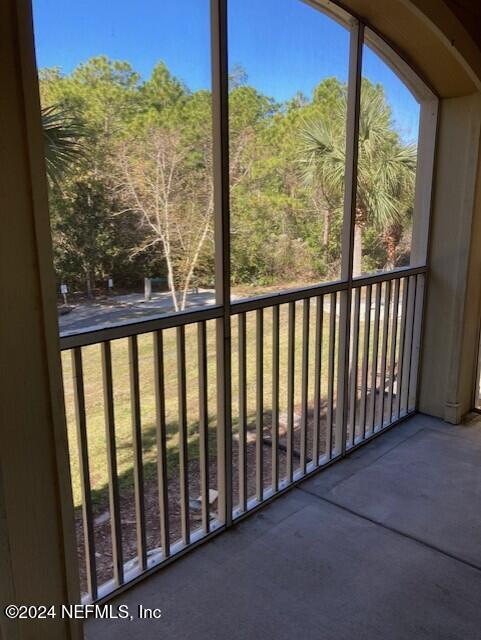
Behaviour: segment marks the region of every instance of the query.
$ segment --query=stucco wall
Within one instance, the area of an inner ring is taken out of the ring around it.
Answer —
[[[478,93],[467,97],[442,100],[440,106],[437,155],[433,197],[429,263],[430,269],[424,331],[420,385],[420,410],[444,418],[451,422],[458,422],[463,414],[470,409],[472,391],[473,356],[475,348],[478,319],[480,283],[476,276],[479,271],[479,260],[476,235],[479,231],[479,210],[475,208],[481,116],[481,98]]]

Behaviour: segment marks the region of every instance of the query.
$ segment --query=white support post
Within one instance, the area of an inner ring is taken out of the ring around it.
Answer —
[[[338,377],[336,405],[335,430],[335,456],[341,455],[345,452],[348,412],[348,404],[350,325],[352,290],[355,214],[356,200],[359,121],[363,36],[364,26],[356,20],[351,28],[348,91],[346,126],[346,154],[344,208],[341,262],[341,279],[348,282],[348,289],[340,292],[339,337],[338,350]]]
[[[232,439],[231,374],[230,253],[229,171],[228,83],[227,38],[227,0],[211,0],[212,75],[213,115],[213,149],[214,195],[216,304],[223,306],[223,316],[216,321],[217,349],[217,422],[218,458],[219,519],[226,527],[232,523]]]

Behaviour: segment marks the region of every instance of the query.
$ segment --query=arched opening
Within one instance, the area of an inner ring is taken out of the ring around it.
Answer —
[[[331,3],[229,1],[197,4],[194,12],[173,8],[163,17],[149,4],[138,6],[135,29],[143,29],[141,71],[127,58],[140,48],[126,38],[135,30],[122,8],[112,31],[111,15],[96,21],[93,42],[83,42],[78,25],[83,18],[93,30],[84,6],[62,15],[65,46],[49,37],[55,3],[34,7],[57,279],[63,297],[79,291],[73,314],[84,313],[76,324],[60,319],[72,479],[84,598],[96,600],[186,549],[415,412],[438,99],[399,56],[364,23]],[[173,30],[161,45],[150,27],[160,19]],[[89,299],[97,286],[106,288],[95,307]],[[142,307],[139,298],[144,278],[149,281]],[[54,58],[67,52],[90,59]],[[114,50],[123,61],[99,55]],[[152,293],[152,285],[160,284],[164,291]]]
[[[179,93],[196,115],[196,125],[180,139],[191,155],[179,175],[190,172],[191,201],[185,181],[174,185],[179,208],[199,214],[206,200],[205,176],[212,176],[215,214],[204,248],[201,276],[214,272],[214,281],[199,281],[206,305],[156,317],[130,316],[128,323],[61,336],[70,455],[67,451],[55,299],[56,287],[52,266],[43,147],[30,4],[6,0],[0,6],[1,176],[0,198],[4,233],[0,235],[2,381],[1,392],[0,502],[2,586],[9,602],[78,602],[78,566],[84,600],[109,597],[206,540],[405,417],[408,423],[347,460],[343,467],[359,468],[359,457],[424,425],[424,454],[412,438],[401,457],[381,456],[395,474],[373,479],[374,489],[369,495],[365,476],[350,479],[372,519],[391,511],[393,496],[404,495],[394,520],[367,527],[401,532],[404,545],[410,507],[416,510],[413,545],[401,564],[378,552],[377,539],[360,545],[358,521],[348,546],[346,512],[340,528],[330,517],[332,504],[319,517],[302,519],[289,547],[283,509],[300,498],[298,491],[279,501],[278,547],[271,536],[267,564],[252,555],[249,563],[271,580],[259,597],[269,591],[278,614],[273,567],[299,570],[281,586],[295,587],[285,600],[294,631],[310,612],[294,578],[310,578],[313,561],[333,570],[322,595],[334,627],[345,612],[344,589],[333,589],[342,568],[351,603],[362,621],[376,631],[396,619],[409,637],[415,623],[436,635],[440,628],[439,573],[427,570],[431,557],[473,565],[479,558],[476,535],[480,523],[471,507],[479,484],[475,421],[458,431],[426,416],[410,416],[416,408],[458,424],[471,405],[479,329],[481,208],[479,161],[481,52],[448,8],[470,3],[402,1],[343,0],[355,19],[329,3],[319,8],[349,34],[344,185],[340,261],[332,282],[311,266],[308,281],[277,280],[278,291],[240,291],[233,301],[231,222],[236,211],[229,211],[229,87],[227,2],[216,0],[182,16],[183,33],[170,32],[170,43],[189,46],[203,28],[203,51],[186,62],[207,69],[208,82]],[[380,230],[362,230],[360,260],[355,251],[362,79],[367,60],[365,46],[399,76],[420,105],[417,153],[410,250],[406,251],[406,230],[390,239],[391,263],[384,261],[388,249]],[[206,592],[206,571],[186,576],[191,592],[172,590],[181,617],[196,607],[199,592],[225,605],[226,629],[238,620],[246,578],[230,564],[224,573],[207,573],[221,590]],[[444,633],[456,633],[462,618],[467,634],[476,633],[477,617],[467,576],[458,572],[462,616],[451,611],[453,573],[443,576],[450,596]],[[278,158],[257,169],[242,197],[273,199],[264,177],[278,177],[282,208],[292,170],[276,174]],[[80,18],[65,30],[54,17],[68,18],[70,9],[43,2],[53,10],[53,50],[62,37],[75,50],[75,39],[88,43],[91,32]],[[136,121],[141,146],[128,145],[128,159],[138,185],[145,154],[160,138],[148,138],[146,122]],[[412,610],[413,590],[403,589],[406,605],[379,606],[379,592],[392,596],[391,584],[408,584],[421,587],[419,606]],[[72,193],[65,183],[62,195],[71,208],[106,204],[89,189]],[[436,101],[409,68],[415,68],[440,98],[434,186],[431,190]],[[123,94],[113,92],[103,103],[114,119],[124,110]],[[163,100],[155,100],[158,87],[143,93],[155,126]],[[153,302],[162,285],[172,299],[165,273],[152,273]],[[93,90],[84,101],[71,82],[73,103],[98,109]],[[385,572],[373,602],[366,608],[366,585]],[[129,7],[132,28],[149,21],[142,9]],[[316,626],[325,621],[316,592],[311,609]],[[59,621],[48,633],[64,640],[69,620]],[[322,531],[321,544],[308,558],[305,542]],[[174,3],[161,3],[164,15],[150,21],[156,33]],[[266,142],[267,148],[289,146],[290,133]],[[16,634],[18,624],[3,617],[0,633]],[[372,550],[373,555],[346,555],[346,547]],[[423,351],[420,384],[416,383],[419,345]],[[93,19],[105,6],[92,2],[88,13]],[[105,268],[101,286],[118,283]],[[76,515],[78,557],[71,525],[72,512]],[[430,548],[418,557],[420,533]],[[311,211],[302,201],[294,208],[306,217]],[[205,142],[206,122],[213,148],[210,156]],[[148,48],[136,30],[134,47]],[[178,85],[172,82],[166,101],[174,99]],[[429,239],[427,214],[431,199],[433,212]],[[98,166],[90,162],[91,178],[99,178]],[[200,223],[186,233],[199,239]],[[340,538],[341,551],[335,559],[331,552]],[[402,55],[402,60],[385,47],[387,41]],[[107,234],[110,226],[101,221],[96,229]],[[329,485],[328,471],[315,480]],[[396,259],[407,261],[393,270],[388,269]],[[180,140],[164,132],[163,143]],[[138,217],[127,234],[138,232]],[[39,634],[35,622],[25,633]],[[304,6],[315,15],[319,4]],[[159,71],[160,86],[169,77]],[[422,470],[418,484],[412,470]],[[238,574],[237,591],[229,589]],[[431,578],[433,591],[423,590]]]

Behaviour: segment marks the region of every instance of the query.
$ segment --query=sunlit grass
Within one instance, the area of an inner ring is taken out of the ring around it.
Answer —
[[[91,487],[94,501],[103,498],[108,482],[103,392],[100,344],[82,348]],[[111,342],[118,472],[121,486],[131,484],[133,459],[128,339],[121,339]],[[155,475],[157,455],[155,422],[156,418],[156,403],[155,399],[153,333],[138,336],[143,456],[146,478]],[[164,330],[164,352],[167,441],[167,466],[170,477],[178,466],[179,436],[178,432],[177,353],[176,329]],[[199,414],[197,325],[188,325],[185,330],[186,346],[186,369],[189,460],[198,457],[198,428]],[[81,494],[74,408],[71,357],[68,351],[62,354],[73,493],[76,507],[81,503]],[[207,350],[209,427],[212,436],[209,440],[211,460],[215,459],[217,415],[215,321],[207,321]],[[250,426],[254,426],[256,409],[256,312],[250,312],[246,319],[247,353],[247,412]],[[264,357],[264,414],[268,425],[272,401],[272,308],[264,311],[263,353]],[[288,304],[280,307],[280,353],[279,412],[282,420],[287,411],[288,333]],[[296,304],[295,367],[295,406],[299,407],[301,400],[304,305],[302,301]],[[321,376],[321,396],[326,399],[328,388],[328,362],[330,343],[330,297],[326,295],[323,310]],[[232,319],[232,409],[234,438],[237,430],[239,385],[238,368],[238,319],[235,315]],[[308,395],[311,405],[314,397],[316,313],[316,298],[310,302],[309,335]],[[362,360],[364,329],[364,317],[362,312],[359,327],[359,364]],[[336,390],[338,314],[336,318],[335,371],[334,389]],[[372,311],[371,316],[371,341],[369,351],[372,359]]]
[[[105,489],[108,479],[100,344],[82,348],[89,457],[91,486],[94,493]],[[111,344],[118,471],[120,479],[131,472],[133,459],[128,339],[114,340]],[[145,334],[138,337],[143,449],[144,460],[147,469],[154,468],[157,454],[155,430],[156,404],[155,400],[153,334]],[[176,329],[164,330],[164,352],[167,437],[167,463],[170,474],[178,463],[178,415]],[[186,366],[189,457],[198,456],[198,424],[199,416],[197,326],[186,326]],[[81,500],[72,375],[70,352],[63,352],[62,356],[74,502],[77,506]],[[248,313],[246,325],[247,349],[247,404],[249,421],[255,420],[256,366],[256,326],[255,313]],[[207,353],[209,420],[210,429],[216,430],[216,396],[215,322],[210,320],[207,324]],[[272,310],[264,311],[264,406],[267,411],[272,404]],[[280,308],[280,412],[285,411],[287,403],[287,308]],[[234,432],[237,428],[238,396],[237,317],[232,321],[232,405]],[[296,304],[295,402],[299,403],[302,366],[302,304]],[[311,392],[314,366],[315,304],[311,304],[309,355]],[[329,313],[324,310],[323,357],[326,367],[329,342]],[[322,394],[327,393],[327,379],[323,376]]]

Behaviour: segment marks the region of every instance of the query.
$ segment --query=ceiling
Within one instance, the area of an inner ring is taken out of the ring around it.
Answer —
[[[468,0],[340,0],[339,4],[355,15],[362,18],[385,38],[418,73],[439,97],[454,97],[468,95],[481,90],[481,18],[476,17],[481,14],[480,2]]]
[[[446,3],[468,31],[477,44],[481,46],[481,4],[479,0],[445,0]]]

